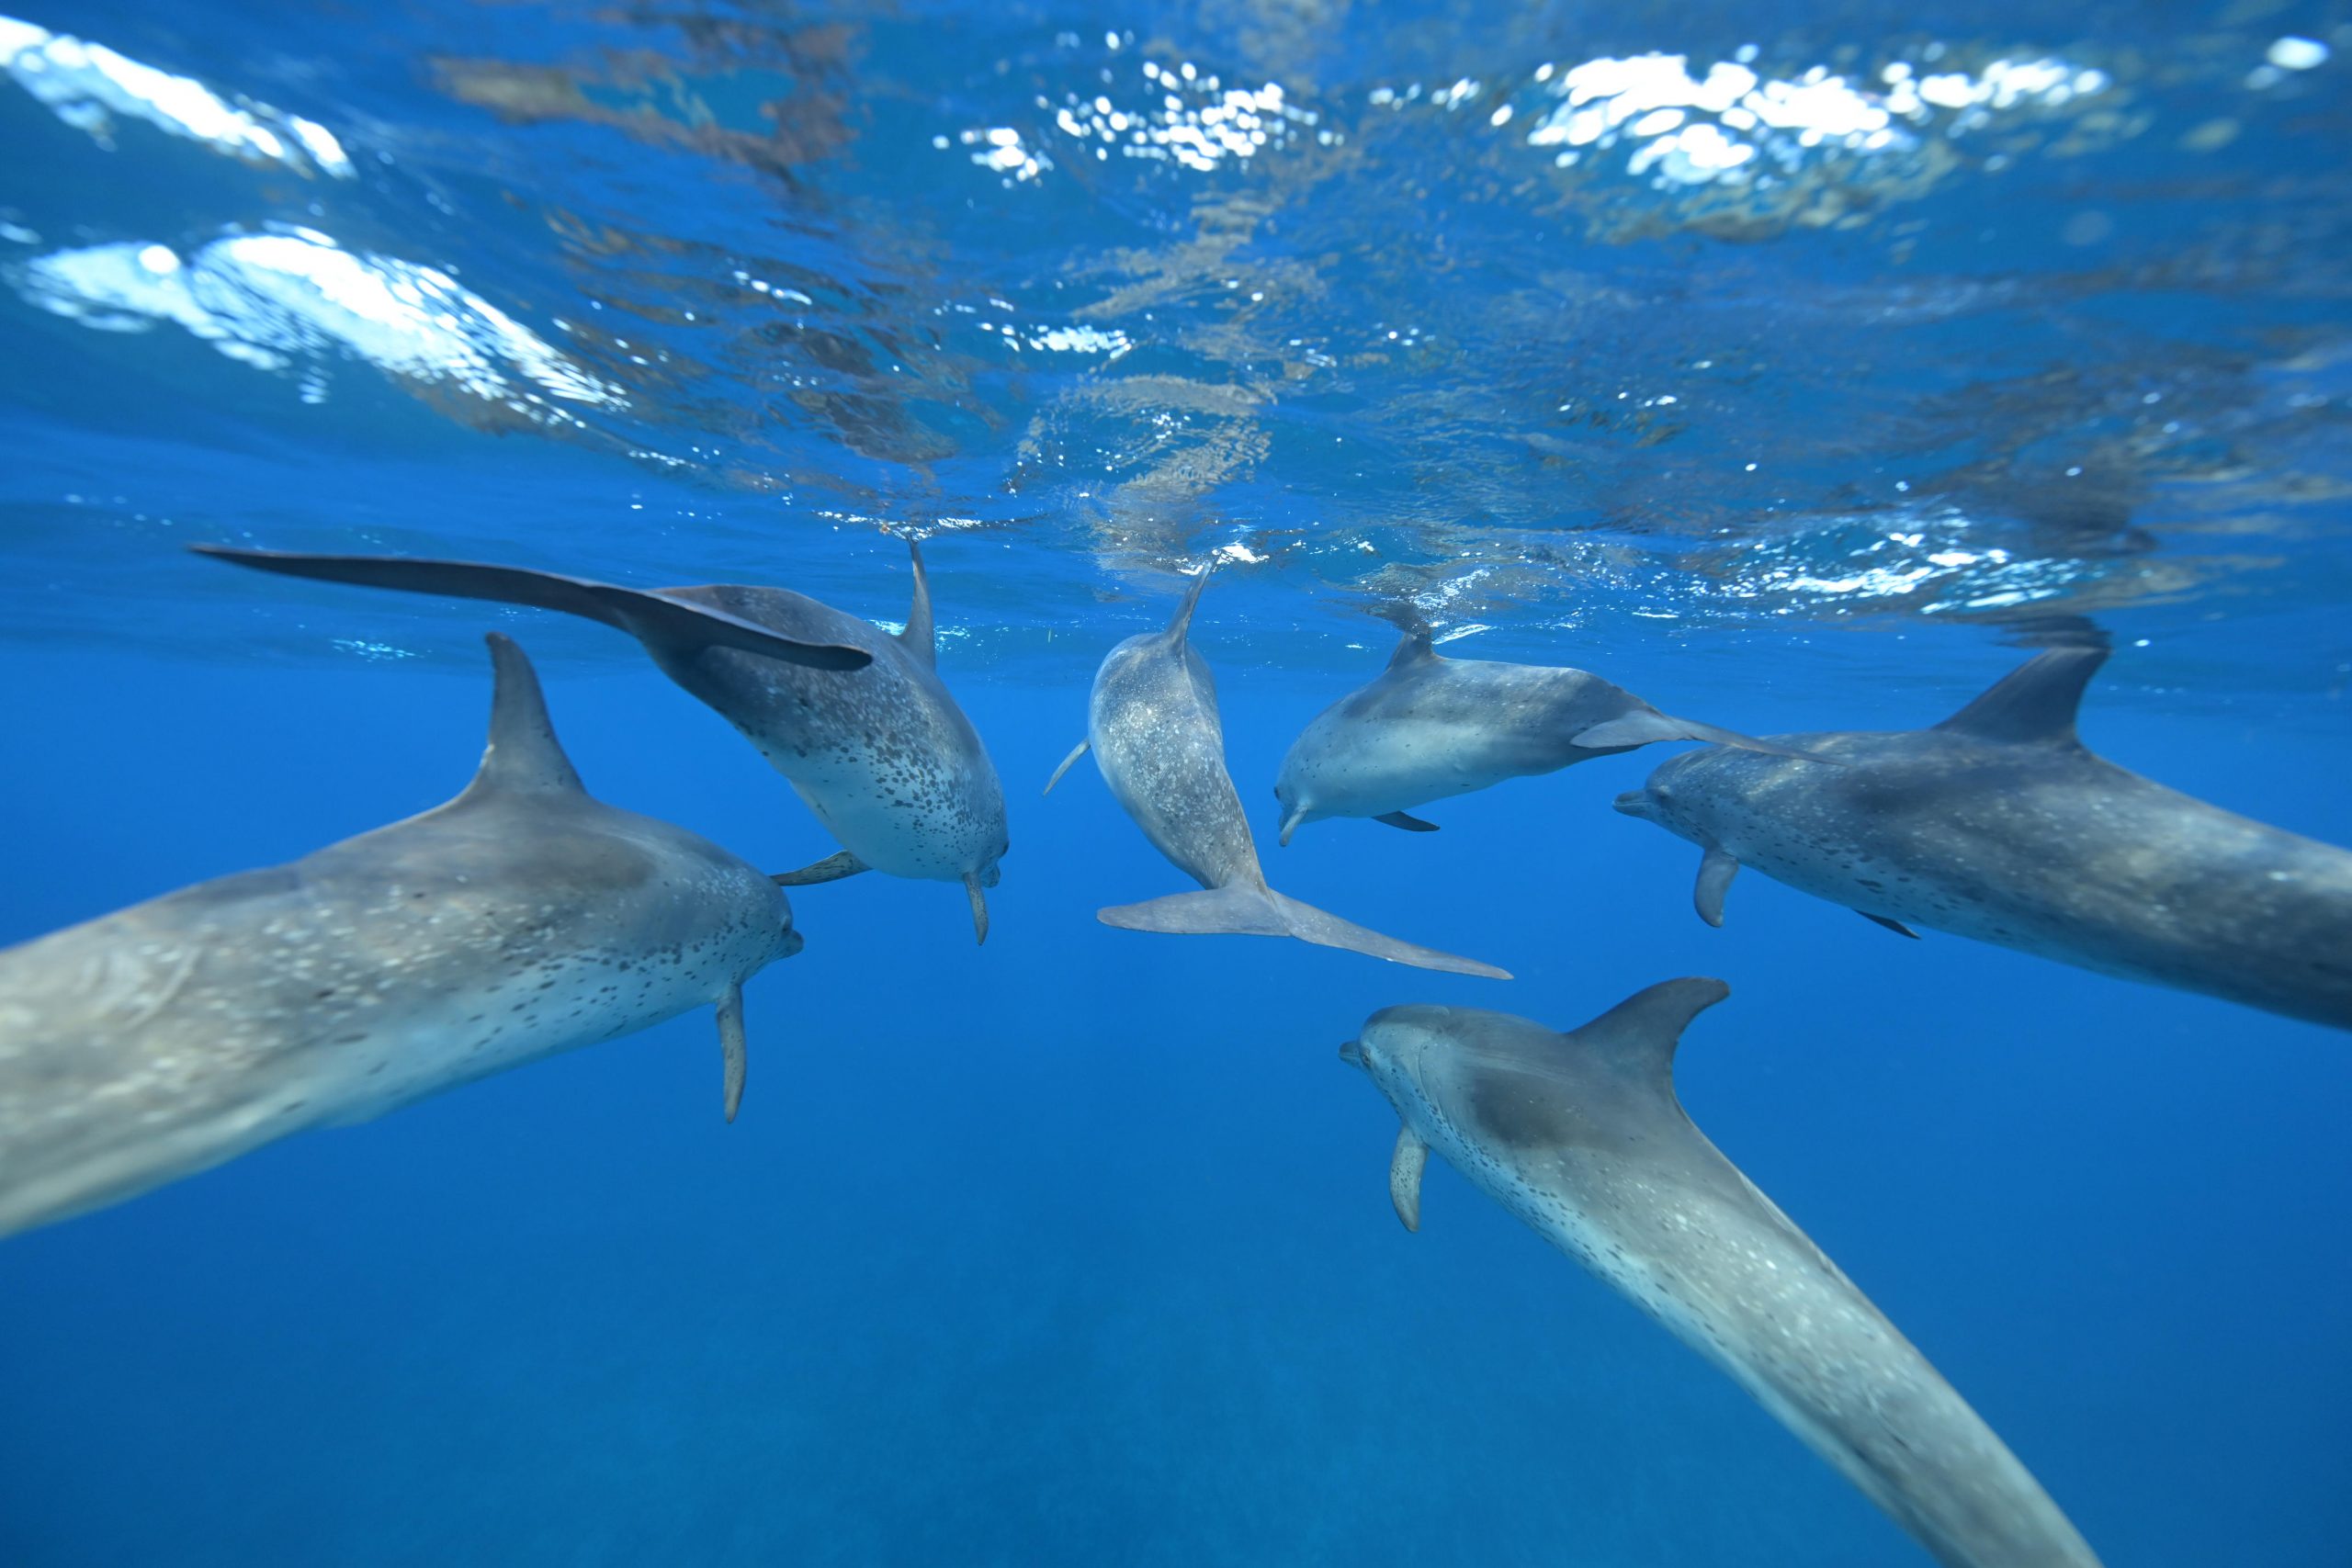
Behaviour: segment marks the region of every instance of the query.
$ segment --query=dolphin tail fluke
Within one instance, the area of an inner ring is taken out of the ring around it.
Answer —
[[[1408,943],[1353,924],[1317,908],[1270,891],[1266,896],[1273,901],[1288,923],[1290,934],[1317,944],[1348,950],[1391,962],[1430,970],[1499,979],[1512,978],[1508,971],[1478,961]]]
[[[594,620],[647,640],[685,649],[723,648],[817,669],[842,671],[860,670],[871,662],[871,653],[850,646],[796,640],[727,613],[636,590],[553,573],[481,563],[430,559],[264,551],[200,545],[190,547],[198,554],[277,574],[449,597],[478,599],[557,611]]]
[[[1588,728],[1571,738],[1574,745],[1591,751],[1627,749],[1662,741],[1697,741],[1838,766],[1833,759],[1716,727],[1651,711],[1632,714]]]
[[[1429,970],[1507,979],[1509,972],[1476,961],[1404,942],[1344,920],[1278,893],[1244,885],[1234,885],[1200,892],[1185,893],[1097,911],[1102,923],[1124,929],[1179,934],[1239,934],[1295,937],[1304,941]]]
[[[717,1020],[723,1055],[723,1100],[725,1121],[731,1124],[739,1112],[747,1077],[748,1056],[741,984],[731,985],[717,1003]]]

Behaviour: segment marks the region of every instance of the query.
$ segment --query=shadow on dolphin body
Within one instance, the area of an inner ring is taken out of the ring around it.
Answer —
[[[1715,748],[1671,758],[1616,803],[1619,811],[1653,821],[1703,849],[1694,897],[1701,918],[1720,926],[1728,886],[1742,864],[1905,932],[1916,923],[2116,976],[2194,991],[2336,1028],[2352,1028],[2352,852],[2241,818],[2113,765],[2080,744],[2075,717],[2085,686],[2108,656],[2102,648],[2066,647],[2039,653],[1951,717],[1928,729],[1887,733],[1845,732],[1774,737],[1844,764],[1822,769]]]
[[[788,886],[832,881],[871,869],[903,877],[959,883],[966,889],[978,940],[988,935],[985,888],[995,886],[1009,840],[1001,784],[976,730],[938,677],[930,590],[920,547],[910,542],[914,587],[905,630],[896,635],[788,589],[728,584],[639,591],[536,570],[462,561],[289,553],[198,546],[196,552],[253,569],[303,578],[526,605],[584,616],[635,636],[664,673],[733,725],[789,782],[843,851],[777,880]]]
[[[1715,1147],[1685,1114],[1673,1088],[1673,1054],[1690,1019],[1729,995],[1721,980],[1685,977],[1648,987],[1587,1025],[1562,1035],[1527,1019],[1479,1010],[1413,1005],[1380,1010],[1340,1054],[1372,1078],[1401,1120],[1390,1169],[1391,1199],[1408,1229],[1419,1229],[1419,1181],[1433,1148],[1474,1185],[1715,1364],[1951,1568],[2096,1568],[2098,1559],[2040,1484],[1963,1399],[1819,1248]]]
[[[1078,759],[1091,748],[1102,777],[1120,804],[1159,851],[1205,889],[1099,910],[1098,919],[1119,928],[1171,933],[1285,936],[1427,969],[1509,979],[1510,975],[1492,965],[1393,939],[1277,893],[1267,886],[1246,818],[1226,766],[1215,678],[1188,637],[1189,623],[1210,574],[1205,569],[1195,579],[1165,630],[1123,640],[1102,660],[1091,693],[1088,737],[1067,755],[1045,787],[1048,794]]]
[[[1437,653],[1426,626],[1408,626],[1383,674],[1325,709],[1303,731],[1283,760],[1274,791],[1283,809],[1278,842],[1285,846],[1301,825],[1333,817],[1365,818],[1410,831],[1434,831],[1437,825],[1410,815],[1410,808],[1513,779],[1552,773],[1589,760],[1661,741],[1703,741],[1802,758],[1804,750],[1669,715],[1599,676],[1573,668],[1449,659]]]
[[[277,867],[214,879],[0,952],[0,1236],[129,1198],[309,1127],[364,1121],[441,1090],[570,1049],[633,1032],[700,1006],[715,1005],[722,1047],[726,1116],[733,1120],[746,1077],[741,983],[802,946],[785,897],[768,875],[686,829],[601,804],[586,794],[550,727],[535,671],[514,642],[490,637],[497,681],[487,747],[473,782],[448,804]]]

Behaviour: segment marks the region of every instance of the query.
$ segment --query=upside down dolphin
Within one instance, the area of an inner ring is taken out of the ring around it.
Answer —
[[[732,724],[787,781],[842,847],[842,852],[778,879],[789,886],[834,880],[871,869],[903,877],[956,882],[966,887],[978,939],[988,935],[985,887],[995,886],[1009,840],[1001,784],[975,728],[937,676],[932,598],[919,545],[911,545],[914,587],[906,626],[898,635],[787,589],[727,584],[639,591],[534,570],[460,561],[288,553],[200,546],[198,552],[247,567],[293,576],[552,609],[599,621],[637,637],[663,672]]]
[[[1411,831],[1434,831],[1435,825],[1408,814],[1414,807],[1659,741],[1702,740],[1789,756],[1803,754],[1721,728],[1668,716],[1630,692],[1579,669],[1450,659],[1437,653],[1426,626],[1406,631],[1382,675],[1327,708],[1303,731],[1283,760],[1275,788],[1283,811],[1279,841],[1285,846],[1300,825],[1329,818],[1360,816]]]
[[[1491,965],[1392,939],[1276,893],[1266,883],[1246,818],[1225,764],[1215,677],[1187,637],[1190,620],[1210,574],[1199,573],[1165,630],[1126,638],[1108,654],[1097,672],[1091,695],[1088,736],[1065,758],[1045,787],[1049,791],[1090,747],[1112,793],[1158,850],[1206,890],[1101,909],[1097,918],[1113,926],[1149,931],[1285,936],[1425,968],[1505,979],[1509,973]]]
[[[2352,1028],[2352,853],[2236,816],[2115,766],[2081,745],[2075,724],[2084,686],[2108,656],[2100,649],[2065,648],[2037,655],[1950,718],[1925,731],[1776,736],[1845,765],[1826,769],[1719,748],[1670,758],[1616,808],[1657,823],[1704,850],[1694,898],[1702,919],[1720,926],[1725,890],[1741,864],[1901,930],[1909,922],[2005,945],[2110,975],[2191,990],[2337,1028]]]
[[[1408,1005],[1375,1013],[1340,1055],[1370,1076],[1401,1117],[1389,1178],[1392,1199],[1407,1228],[1419,1230],[1420,1177],[1433,1147],[1480,1190],[1718,1366],[1951,1568],[2096,1568],[2097,1558],[2039,1483],[1953,1388],[1854,1285],[1687,1117],[1673,1089],[1672,1056],[1689,1021],[1729,994],[1721,980],[1685,977],[1652,987],[1566,1035],[1522,1018],[1477,1010]]]
[[[129,1198],[309,1127],[364,1121],[443,1089],[583,1044],[628,1034],[699,1006],[716,1005],[725,1065],[725,1111],[731,1121],[743,1089],[745,1050],[741,985],[769,963],[800,951],[786,899],[769,876],[685,829],[603,805],[587,795],[550,728],[535,672],[513,642],[491,637],[496,682],[487,750],[469,787],[442,807],[277,866],[209,881],[0,952],[0,1236]]]

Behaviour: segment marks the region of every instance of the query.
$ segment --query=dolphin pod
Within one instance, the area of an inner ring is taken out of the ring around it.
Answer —
[[[2241,818],[2112,765],[2080,744],[2075,722],[2084,687],[2107,657],[2102,649],[2064,649],[2037,655],[1947,720],[1925,731],[1811,733],[1773,738],[1842,763],[1827,769],[1719,747],[1672,757],[1615,804],[1620,811],[1655,822],[1703,849],[1694,900],[1703,919],[1720,926],[1725,892],[1740,864],[1905,931],[1917,923],[2123,977],[2187,989],[2336,1028],[2352,1028],[2352,852]]]
[[[1420,1175],[1433,1148],[1481,1190],[1718,1366],[1950,1568],[2096,1568],[2097,1557],[2032,1476],[1970,1406],[1853,1283],[1692,1124],[1675,1094],[1671,1063],[1690,1020],[1729,995],[1721,980],[1685,977],[1652,987],[1565,1035],[1522,1018],[1474,1009],[1408,1005],[1377,1011],[1340,1055],[1367,1073],[1401,1119],[1389,1177],[1392,1200],[1407,1228],[1419,1230]]]
[[[1437,653],[1426,626],[1406,631],[1382,675],[1328,707],[1303,731],[1283,760],[1274,791],[1283,810],[1278,842],[1286,846],[1300,825],[1332,817],[1366,818],[1411,831],[1432,831],[1436,825],[1408,814],[1414,807],[1660,741],[1706,741],[1796,758],[1806,753],[1726,729],[1667,715],[1630,692],[1579,669],[1450,659]]]
[[[1088,735],[1064,759],[1045,787],[1048,794],[1079,757],[1091,749],[1105,784],[1156,848],[1204,889],[1100,910],[1097,918],[1113,926],[1147,931],[1285,936],[1423,968],[1499,978],[1510,975],[1489,964],[1397,941],[1278,894],[1267,886],[1242,806],[1227,770],[1214,675],[1189,639],[1189,624],[1210,574],[1198,573],[1165,630],[1129,637],[1112,649],[1098,670],[1091,695]]]
[[[771,962],[800,951],[786,899],[770,877],[690,831],[601,804],[586,794],[550,727],[536,673],[514,643],[492,634],[495,688],[487,749],[472,783],[449,803],[281,866],[217,878],[0,952],[0,1236],[127,1199],[307,1128],[364,1121],[444,1089],[573,1048],[636,1032],[699,1006],[716,1006],[725,1066],[725,1111],[732,1121],[746,1076],[741,985]]]
[[[960,883],[967,891],[977,937],[984,942],[989,927],[984,888],[996,885],[1008,838],[1001,787],[979,737],[936,674],[933,607],[920,547],[911,545],[914,586],[906,627],[897,635],[787,589],[730,584],[638,591],[540,571],[460,561],[309,554],[197,547],[198,554],[290,576],[552,609],[599,621],[637,637],[664,673],[733,725],[783,774],[843,851],[780,879],[786,886],[830,881],[871,869],[903,877]]]

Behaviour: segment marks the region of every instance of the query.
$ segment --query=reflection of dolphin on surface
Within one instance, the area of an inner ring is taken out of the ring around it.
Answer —
[[[726,1064],[726,1111],[733,1119],[746,1068],[741,985],[772,961],[800,951],[786,899],[769,876],[689,831],[601,804],[586,795],[553,733],[531,665],[510,640],[490,637],[497,676],[488,749],[471,785],[447,805],[277,867],[211,880],[0,952],[0,1235],[126,1199],[308,1127],[358,1122],[489,1074],[647,1027],[696,1007],[715,1004]]]
[[[1286,845],[1299,826],[1326,818],[1362,817],[1413,831],[1432,831],[1435,825],[1408,814],[1411,807],[1658,741],[1702,740],[1791,756],[1803,753],[1718,728],[1668,716],[1623,688],[1578,669],[1449,659],[1436,652],[1426,626],[1405,633],[1384,673],[1326,709],[1304,730],[1284,759],[1275,789],[1283,811],[1279,841]]]
[[[1340,1055],[1368,1074],[1402,1118],[1390,1174],[1391,1195],[1407,1227],[1419,1229],[1419,1179],[1432,1147],[1487,1194],[1715,1363],[1951,1568],[2096,1568],[2097,1558],[2029,1472],[1930,1364],[1815,1245],[1692,1124],[1674,1094],[1672,1055],[1689,1021],[1729,994],[1721,981],[1689,977],[1648,987],[1582,1028],[1561,1035],[1528,1020],[1480,1010],[1408,1005],[1376,1012]]]
[[[2038,654],[1948,720],[1923,731],[1777,736],[1845,765],[1823,769],[1724,749],[1687,753],[1661,763],[1643,789],[1619,797],[1618,810],[1656,822],[1704,850],[1695,897],[1702,918],[1721,925],[1724,892],[1741,863],[1888,924],[1928,926],[2129,978],[2183,988],[2340,1028],[2352,1028],[2352,852],[2251,821],[2151,782],[2092,754],[2075,737],[2076,712],[2084,687],[2107,656],[2103,650],[2068,648]]]
[[[782,879],[788,886],[833,880],[872,869],[904,877],[957,882],[966,886],[978,938],[989,929],[983,888],[996,885],[1009,837],[998,775],[973,728],[937,676],[931,595],[919,547],[913,547],[914,591],[906,627],[898,635],[788,590],[732,584],[637,591],[549,573],[476,563],[391,558],[311,555],[198,547],[199,553],[286,575],[555,609],[596,620],[636,636],[662,671],[735,726],[787,780],[844,850]]]
[[[1214,676],[1188,638],[1189,622],[1209,575],[1205,570],[1194,581],[1165,630],[1129,637],[1106,655],[1091,688],[1088,737],[1066,757],[1046,786],[1047,792],[1090,746],[1111,792],[1158,850],[1206,889],[1098,911],[1103,923],[1139,931],[1285,936],[1430,969],[1501,978],[1509,974],[1489,964],[1396,941],[1276,893],[1267,886],[1243,809],[1227,770]]]

